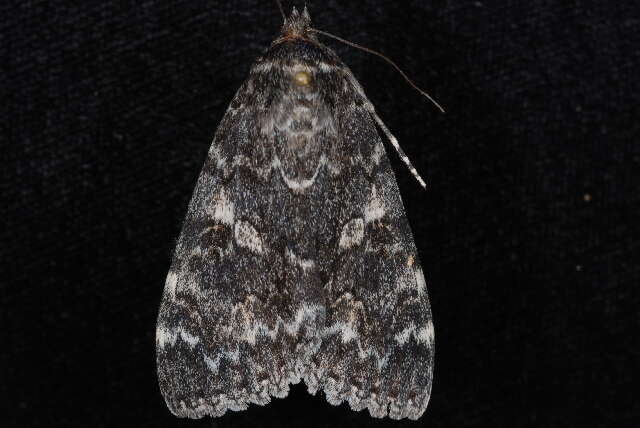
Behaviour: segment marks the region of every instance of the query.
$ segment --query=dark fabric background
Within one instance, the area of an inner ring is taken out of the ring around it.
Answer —
[[[356,74],[379,112],[431,186],[425,193],[387,145],[427,276],[436,329],[436,364],[432,398],[426,414],[417,422],[380,420],[328,404],[298,384],[288,398],[215,420],[181,421],[170,414],[158,390],[155,369],[155,320],[171,254],[195,181],[218,123],[254,58],[277,34],[282,20],[272,1],[95,1],[73,2],[33,0],[0,4],[1,111],[1,189],[0,425],[4,427],[58,426],[109,427],[136,426],[427,426],[574,426],[638,427],[640,423],[637,389],[639,280],[640,78],[640,7],[634,1],[391,1],[309,2],[315,26],[388,54],[448,109],[444,115],[413,91],[392,68],[374,56],[327,40]]]

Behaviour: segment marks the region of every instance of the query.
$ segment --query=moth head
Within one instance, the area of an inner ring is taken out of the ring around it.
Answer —
[[[291,13],[286,19],[281,30],[281,35],[276,42],[282,42],[288,40],[300,39],[313,40],[317,40],[311,29],[311,19],[306,6],[305,6],[301,14],[294,6]]]

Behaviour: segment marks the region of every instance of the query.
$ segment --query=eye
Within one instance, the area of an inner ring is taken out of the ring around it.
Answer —
[[[296,85],[301,86],[307,86],[310,84],[311,80],[311,75],[308,73],[304,71],[299,71],[294,74],[293,79]]]

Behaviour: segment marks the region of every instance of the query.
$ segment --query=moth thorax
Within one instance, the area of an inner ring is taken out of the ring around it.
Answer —
[[[305,71],[297,71],[293,76],[293,80],[296,85],[301,86],[307,86],[309,85],[311,81],[311,74]]]

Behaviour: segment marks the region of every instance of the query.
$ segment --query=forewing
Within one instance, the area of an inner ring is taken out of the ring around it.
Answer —
[[[372,109],[362,94],[349,103],[348,96],[345,106],[336,110],[337,121],[340,125],[338,149],[333,158],[344,167],[331,180],[334,198],[342,202],[326,208],[325,215],[335,220],[335,230],[326,238],[327,256],[330,262],[326,269],[329,280],[325,287],[327,312],[320,350],[313,358],[305,380],[311,392],[321,388],[332,405],[347,400],[354,410],[368,409],[372,416],[417,419],[425,410],[429,399],[433,372],[434,336],[430,306],[424,277],[396,181],[371,116]]]
[[[287,395],[290,383],[299,382],[307,358],[318,346],[316,318],[324,314],[323,301],[301,290],[301,284],[315,284],[318,279],[291,259],[287,242],[291,240],[287,204],[295,203],[277,194],[282,190],[282,179],[272,171],[273,141],[261,133],[258,124],[263,122],[265,112],[255,94],[259,92],[251,78],[239,90],[219,127],[193,194],[167,279],[158,319],[156,341],[158,372],[161,391],[171,411],[178,416],[196,418],[206,415],[221,416],[227,409],[242,410],[250,403],[266,404],[271,396],[282,397]]]

